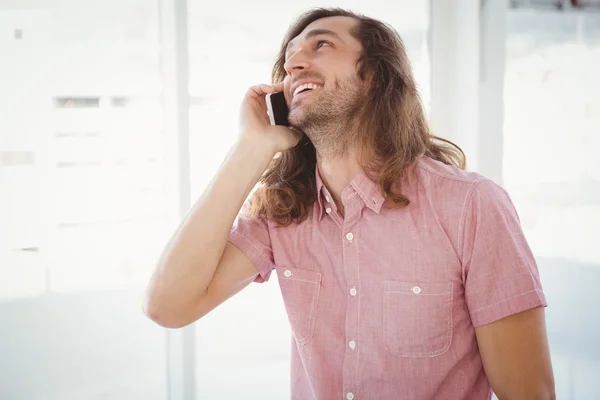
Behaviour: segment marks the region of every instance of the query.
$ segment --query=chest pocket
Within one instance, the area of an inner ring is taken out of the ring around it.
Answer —
[[[416,358],[423,357],[433,357],[448,351],[452,341],[452,283],[429,283],[386,281],[383,284],[383,333],[386,346],[392,353],[402,357]]]
[[[293,334],[298,344],[305,344],[309,342],[313,335],[322,276],[319,272],[310,270],[288,267],[276,267],[279,284],[281,290],[284,303]]]

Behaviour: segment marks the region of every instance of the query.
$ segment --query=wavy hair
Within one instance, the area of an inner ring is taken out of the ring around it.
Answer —
[[[380,190],[389,205],[397,207],[407,206],[411,201],[401,193],[398,183],[405,170],[421,156],[427,156],[446,164],[464,169],[466,165],[465,155],[459,147],[451,142],[433,135],[426,120],[422,104],[403,42],[397,32],[389,25],[377,20],[339,8],[317,8],[304,13],[292,24],[285,37],[272,71],[272,82],[277,83],[283,81],[287,74],[284,68],[286,45],[311,23],[322,18],[337,16],[352,17],[359,22],[351,34],[362,44],[362,53],[357,61],[358,77],[363,81],[369,79],[370,87],[364,100],[369,112],[364,114],[358,123],[358,131],[361,135],[357,140],[356,147],[359,152],[359,162],[368,178],[379,184]],[[250,217],[261,216],[283,226],[304,221],[308,215],[308,211],[317,198],[315,170],[316,166],[316,150],[308,138],[304,138],[296,147],[278,154],[263,175],[250,201]]]

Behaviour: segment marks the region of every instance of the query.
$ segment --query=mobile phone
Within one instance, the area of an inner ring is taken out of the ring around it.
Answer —
[[[283,92],[275,92],[277,93],[268,94],[266,97],[267,107],[271,125],[277,125],[290,126],[288,119],[289,109]]]

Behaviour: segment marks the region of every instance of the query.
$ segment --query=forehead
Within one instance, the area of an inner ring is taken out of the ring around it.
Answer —
[[[340,36],[341,39],[346,43],[354,45],[359,45],[358,41],[351,33],[353,28],[357,27],[358,22],[355,18],[343,16],[336,16],[332,17],[328,17],[319,19],[311,23],[296,37],[290,41],[289,46],[293,46],[293,42],[297,42],[304,39],[309,35],[311,31],[322,30],[328,30],[333,32]]]

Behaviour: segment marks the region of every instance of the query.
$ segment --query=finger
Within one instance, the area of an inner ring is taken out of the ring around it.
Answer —
[[[253,98],[256,98],[264,96],[267,94],[274,93],[283,90],[283,83],[276,84],[262,84],[251,87],[248,92],[248,95]]]

